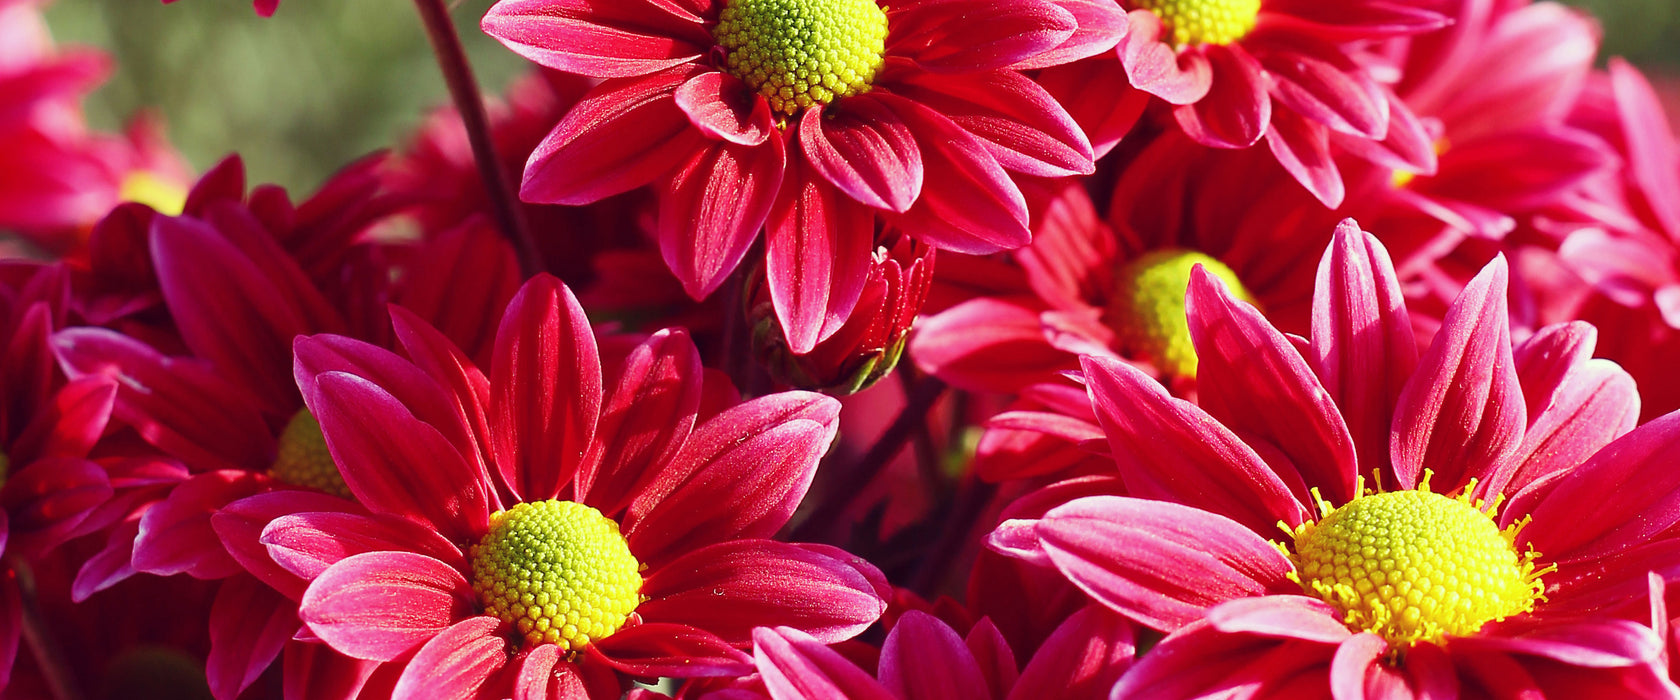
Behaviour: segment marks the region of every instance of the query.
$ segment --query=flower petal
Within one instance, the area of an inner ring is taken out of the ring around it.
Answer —
[[[33,558],[47,554],[77,534],[78,529],[94,511],[112,497],[113,491],[105,470],[92,461],[74,458],[47,458],[23,465],[8,476],[0,475],[0,507],[9,512],[9,533],[0,533],[10,541],[8,549],[0,548],[0,553],[14,553],[19,556]]]
[[[498,618],[482,615],[465,619],[452,625],[425,643],[404,668],[392,693],[393,700],[401,700],[447,697],[474,697],[507,662],[507,641],[495,633],[503,623]]]
[[[1192,103],[1182,104],[1172,110],[1177,122],[1186,135],[1206,146],[1222,148],[1244,148],[1257,142],[1267,131],[1273,115],[1272,100],[1266,91],[1264,70],[1258,61],[1236,44],[1228,45],[1207,45],[1193,50],[1202,52],[1211,69],[1211,83],[1206,95]]]
[[[888,634],[882,648],[878,674],[882,683],[902,700],[943,700],[947,698],[986,698],[990,692],[979,665],[962,638],[946,623],[924,612],[912,610],[901,616]]]
[[[258,494],[229,503],[211,515],[210,523],[222,545],[233,559],[260,581],[294,601],[300,599],[308,582],[276,563],[260,538],[268,524],[279,517],[304,512],[359,510],[351,501],[324,494],[301,490],[281,490]]]
[[[635,348],[627,359],[620,380],[604,407],[597,431],[598,457],[579,478],[579,488],[587,493],[584,501],[610,517],[625,507],[658,472],[658,466],[669,463],[686,441],[696,421],[703,387],[703,371],[700,356],[686,330],[666,329],[657,332]]]
[[[1129,621],[1095,603],[1084,606],[1058,625],[1029,661],[1006,700],[1028,700],[1049,696],[1068,698],[1104,697],[1114,684],[1132,664],[1137,651],[1135,626]]]
[[[686,625],[655,622],[627,627],[591,644],[586,651],[589,657],[630,675],[638,677],[737,677],[751,672],[752,662],[750,657],[714,634]]]
[[[1019,248],[1032,241],[1025,196],[981,140],[930,107],[898,96],[883,95],[878,98],[889,104],[914,134],[927,172],[920,196],[902,218],[901,226],[932,247],[979,256]]]
[[[1027,385],[1057,380],[1061,372],[1078,368],[1074,357],[1050,345],[1045,336],[1039,300],[1020,297],[1003,298],[981,297],[966,301],[938,314],[920,319],[909,345],[909,353],[920,369],[963,389],[1015,394]]]
[[[1006,4],[986,0],[936,0],[894,4],[887,12],[890,31],[887,41],[887,54],[909,56],[925,69],[935,72],[962,73],[999,68],[1027,60],[1063,45],[1073,37],[1079,25],[1073,13],[1053,3],[1041,0],[1017,0]]]
[[[1210,610],[1207,615],[1208,622],[1216,629],[1231,634],[1252,634],[1333,644],[1339,644],[1353,636],[1341,619],[1341,615],[1331,606],[1316,598],[1297,595],[1274,595],[1230,600]]]
[[[697,150],[673,171],[669,182],[657,188],[658,204],[657,226],[661,252],[666,264],[692,298],[701,299],[715,291],[740,264],[765,224],[784,179],[788,155],[780,136],[754,147],[717,141]]]
[[[700,18],[665,0],[618,0],[612,3],[587,0],[503,0],[491,6],[481,22],[482,30],[525,58],[551,69],[598,78],[616,78],[640,76],[700,58],[712,41]]]
[[[312,582],[298,611],[301,618],[318,637],[338,651],[356,658],[388,662],[420,647],[457,622],[473,615],[472,589],[458,570],[427,556],[406,552],[371,552],[348,557],[330,567]]]
[[[694,126],[709,137],[728,141],[743,146],[757,146],[776,133],[767,101],[734,76],[723,72],[710,71],[696,74],[676,89],[674,99]]]
[[[1309,121],[1293,111],[1277,110],[1272,115],[1270,125],[1265,134],[1266,144],[1279,164],[1321,203],[1330,208],[1340,207],[1346,193],[1345,185],[1330,150],[1329,131],[1322,125]]]
[[[829,698],[846,698],[850,700],[896,700],[894,695],[863,670],[818,640],[796,629],[785,627],[761,627],[751,631],[756,666],[770,695],[778,700],[821,700]]]
[[[909,128],[895,112],[873,95],[864,95],[807,110],[799,122],[797,136],[803,152],[817,173],[856,201],[872,207],[899,212],[907,210],[920,194],[924,180],[922,155]]]
[[[491,452],[500,475],[511,490],[527,502],[555,498],[572,479],[589,451],[599,417],[603,391],[599,354],[589,320],[569,288],[551,275],[539,274],[524,285],[507,308],[497,334],[491,376]]]
[[[206,660],[206,675],[213,696],[220,698],[236,698],[265,672],[299,628],[295,603],[250,576],[234,576],[223,582],[217,589],[210,613],[210,651]]]
[[[1680,411],[1652,420],[1606,446],[1585,463],[1564,473],[1532,509],[1533,520],[1519,533],[1518,546],[1531,545],[1560,564],[1612,556],[1644,542],[1680,523],[1680,471],[1670,468],[1680,456]]]
[[[1161,37],[1165,29],[1160,19],[1152,10],[1138,9],[1128,13],[1129,33],[1118,42],[1118,56],[1132,87],[1160,98],[1173,105],[1189,105],[1198,102],[1208,94],[1214,79],[1214,70],[1205,53],[1198,51],[1177,51]]]
[[[462,571],[467,571],[467,562],[460,549],[433,531],[404,519],[390,516],[360,514],[352,512],[320,511],[278,516],[263,528],[258,540],[266,547],[269,557],[288,572],[310,582],[333,564],[360,553],[384,551],[404,551],[422,554]]]
[[[610,80],[595,87],[567,112],[553,131],[533,151],[527,163],[519,197],[529,203],[586,204],[644,185],[676,167],[702,145],[704,137],[691,124],[674,99],[676,89],[697,70],[677,68],[644,77]]]
[[[842,197],[818,177],[804,157],[795,153],[786,179],[770,212],[765,257],[767,282],[774,307],[791,350],[795,353],[809,353],[816,344],[835,334],[855,307],[864,290],[874,245],[874,216],[847,198]]]
[[[141,519],[139,532],[135,542],[133,562],[136,570],[162,575],[185,573],[200,579],[223,578],[243,570],[227,552],[211,525],[211,516],[226,504],[257,493],[264,485],[255,474],[241,471],[227,470],[196,475],[171,490],[167,498],[150,508]]]
[[[946,76],[916,73],[905,76],[892,84],[893,92],[932,108],[981,141],[988,151],[1004,169],[1040,177],[1061,177],[1091,173],[1094,169],[1092,148],[1080,128],[1047,91],[1032,80],[1012,71],[1000,70],[987,73]]]

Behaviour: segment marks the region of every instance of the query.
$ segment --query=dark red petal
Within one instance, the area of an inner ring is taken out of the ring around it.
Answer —
[[[419,319],[445,337],[469,357],[487,357],[494,336],[496,319],[515,293],[521,278],[512,245],[484,218],[473,218],[466,223],[433,238],[416,251],[397,301],[413,314],[409,326]],[[406,350],[415,363],[425,367],[425,361],[415,355],[413,333],[398,325],[397,332]]]
[[[640,76],[700,58],[711,42],[700,17],[663,0],[616,0],[608,3],[589,0],[504,0],[491,6],[481,23],[482,30],[525,58],[548,68],[598,78],[616,78]]]
[[[1193,103],[1182,105],[1174,109],[1174,117],[1187,136],[1204,145],[1221,148],[1245,148],[1257,142],[1266,132],[1273,113],[1271,99],[1266,90],[1264,70],[1256,59],[1236,45],[1206,45],[1194,50],[1203,51],[1211,67],[1212,79],[1206,95]]]
[[[621,378],[603,409],[597,432],[598,455],[579,478],[579,488],[587,494],[583,500],[610,517],[627,506],[632,498],[658,473],[659,467],[671,461],[689,437],[699,410],[704,376],[700,356],[686,330],[668,329],[658,331],[634,349],[625,363]]]
[[[913,610],[901,616],[887,636],[882,648],[878,675],[882,683],[903,700],[943,700],[947,698],[984,698],[990,694],[979,665],[963,640],[949,625],[924,612]]]
[[[43,555],[75,536],[79,525],[89,517],[92,511],[110,499],[113,493],[105,471],[92,461],[74,458],[50,458],[23,465],[14,464],[13,470],[0,489],[0,507],[9,512],[9,551],[30,559]]]
[[[699,69],[677,68],[645,77],[611,80],[600,84],[575,105],[532,153],[526,165],[520,198],[531,203],[585,204],[644,185],[676,167],[705,141],[674,101],[675,90]]]
[[[823,700],[831,698],[846,698],[850,700],[896,700],[894,695],[862,669],[809,635],[788,627],[762,627],[752,631],[755,663],[765,685],[776,698],[788,700]]]
[[[795,153],[767,222],[766,274],[772,300],[790,348],[794,353],[807,353],[838,330],[856,306],[864,288],[873,254],[874,216],[818,177],[806,159]]]
[[[751,672],[751,658],[714,634],[685,625],[654,622],[628,627],[592,644],[587,650],[590,657],[627,674],[639,677],[737,677]]]
[[[447,697],[473,698],[507,662],[507,641],[495,633],[503,622],[487,615],[468,618],[452,625],[428,641],[406,665],[392,693],[393,700]]]
[[[924,183],[922,155],[908,126],[875,95],[864,95],[807,110],[798,125],[798,140],[812,167],[826,180],[857,201],[873,207],[899,212],[907,210],[920,194]]]
[[[1030,700],[1058,690],[1062,698],[1102,698],[1133,662],[1136,652],[1135,627],[1130,621],[1096,604],[1087,604],[1058,625],[1028,662],[1006,700]]]
[[[12,464],[20,466],[41,458],[82,458],[87,456],[106,429],[116,401],[118,386],[114,378],[104,376],[89,376],[66,383],[45,404],[35,406],[28,424],[9,446],[7,454]]]
[[[691,156],[672,172],[670,181],[657,188],[658,202],[657,228],[662,258],[688,294],[697,300],[706,297],[719,287],[738,266],[762,230],[784,178],[787,161],[786,148],[780,136],[754,146],[744,146],[719,141],[694,150]]]
[[[285,700],[357,700],[364,686],[381,664],[345,656],[322,643],[293,641],[285,646],[283,664],[283,686]]]
[[[316,635],[339,652],[365,660],[390,661],[419,648],[459,621],[473,615],[472,590],[463,576],[455,569],[430,557],[406,552],[372,552],[353,556],[334,564],[313,581],[305,595],[298,614]]]
[[[234,576],[224,581],[217,590],[210,614],[210,651],[206,660],[206,674],[212,695],[218,698],[236,698],[265,672],[299,628],[296,604],[249,576]]]
[[[988,151],[985,143],[930,107],[898,96],[882,95],[878,98],[890,105],[914,134],[925,164],[926,178],[919,198],[900,220],[902,227],[933,247],[967,254],[980,255],[1015,249],[1030,243],[1029,217],[1024,196],[1005,170]]]
[[[1016,0],[1002,4],[991,0],[948,0],[940,2],[909,3],[888,9],[889,35],[887,41],[888,55],[911,57],[924,69],[939,72],[962,73],[1000,68],[1024,61],[1062,45],[1073,37],[1079,26],[1074,14],[1055,4],[1042,0]]]
[[[1122,66],[1111,57],[1101,56],[1086,60],[1042,70],[1036,77],[1036,82],[1053,96],[1085,134],[1093,148],[1093,158],[1100,158],[1108,154],[1135,125],[1150,101],[1150,94],[1132,87]]]
[[[573,478],[589,450],[599,417],[603,391],[599,354],[589,320],[568,287],[550,275],[540,274],[525,284],[507,308],[497,335],[491,377],[490,426],[493,438],[491,453],[504,482],[525,501],[553,499]]]

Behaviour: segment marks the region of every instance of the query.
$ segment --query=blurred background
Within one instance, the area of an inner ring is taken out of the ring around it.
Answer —
[[[115,75],[86,104],[95,127],[115,131],[140,108],[150,108],[165,118],[169,137],[199,172],[234,150],[242,152],[253,182],[275,182],[296,190],[310,190],[338,166],[366,152],[399,144],[429,109],[448,99],[418,17],[408,0],[283,0],[273,19],[257,18],[248,0],[185,0],[166,6],[155,0],[57,0],[46,16],[58,41],[102,47],[118,60]],[[1680,94],[1680,0],[1571,0],[1598,17],[1605,27],[1604,55],[1623,55],[1650,72],[1672,97]],[[493,0],[459,0],[452,11],[485,90],[498,93],[522,67],[522,61],[477,30],[477,22]]]

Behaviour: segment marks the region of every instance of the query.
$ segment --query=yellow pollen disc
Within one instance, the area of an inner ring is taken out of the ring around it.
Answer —
[[[1116,275],[1115,293],[1110,303],[1109,318],[1124,352],[1147,360],[1168,375],[1190,378],[1196,377],[1197,357],[1190,337],[1186,314],[1185,297],[1193,267],[1199,263],[1206,271],[1222,280],[1236,298],[1253,303],[1253,298],[1231,269],[1219,260],[1198,252],[1179,249],[1165,249],[1148,253],[1124,264]]]
[[[886,13],[872,0],[728,0],[712,33],[718,45],[727,51],[726,70],[757,90],[777,112],[792,116],[811,106],[867,91],[882,62],[887,28]]]
[[[160,177],[150,171],[138,170],[130,173],[120,182],[118,196],[121,201],[141,203],[164,215],[175,216],[182,213],[188,192],[184,187]]]
[[[630,551],[617,523],[590,507],[570,501],[550,500],[519,504],[491,515],[489,532],[469,552],[473,574],[472,585],[487,613],[514,625],[529,645],[555,644],[572,653],[617,631],[641,602],[640,565]]]
[[[1486,623],[1532,610],[1544,591],[1539,576],[1555,569],[1534,570],[1535,551],[1518,553],[1513,541],[1526,520],[1501,530],[1493,519],[1496,507],[1462,496],[1451,498],[1428,491],[1428,476],[1418,490],[1364,494],[1337,508],[1320,501],[1321,519],[1293,529],[1295,578],[1305,591],[1322,599],[1341,612],[1350,630],[1376,633],[1400,650],[1420,641],[1439,643],[1445,635],[1472,635]]]
[[[1171,35],[1175,45],[1210,44],[1229,44],[1242,38],[1256,26],[1261,0],[1131,0],[1134,8],[1150,10],[1157,16]]]
[[[315,489],[336,496],[349,499],[353,497],[328,450],[319,424],[307,410],[303,408],[290,420],[280,436],[277,457],[269,472],[270,476],[284,483]]]

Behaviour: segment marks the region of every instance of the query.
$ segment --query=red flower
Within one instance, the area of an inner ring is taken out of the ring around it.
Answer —
[[[1124,31],[1124,17],[1104,0],[912,0],[883,8],[873,0],[803,3],[770,0],[586,3],[569,0],[502,0],[487,13],[482,28],[522,55],[553,69],[606,79],[565,116],[529,160],[520,196],[531,201],[584,204],[652,182],[659,201],[658,228],[664,260],[696,299],[712,293],[744,257],[766,227],[767,282],[792,351],[803,354],[837,330],[856,304],[868,276],[875,215],[884,215],[935,248],[982,254],[1014,248],[1029,242],[1027,204],[1008,172],[1053,177],[1092,172],[1092,153],[1085,136],[1056,102],[1017,69],[1053,65],[1108,49]]]
[[[325,335],[298,340],[295,374],[350,489],[374,515],[309,511],[275,519],[261,535],[274,562],[262,575],[282,590],[303,589],[300,617],[321,640],[347,655],[400,666],[396,697],[463,697],[496,682],[538,688],[580,682],[617,698],[615,670],[636,677],[722,675],[744,673],[751,663],[740,651],[756,625],[793,625],[830,642],[853,636],[885,610],[886,580],[871,566],[834,548],[769,541],[801,499],[837,426],[838,403],[820,395],[793,391],[737,404],[733,388],[704,381],[697,353],[682,330],[657,332],[629,355],[615,387],[604,387],[601,362],[583,310],[557,279],[541,274],[523,287],[503,316],[488,377],[413,314],[393,310],[398,336],[410,359],[347,338]]]

